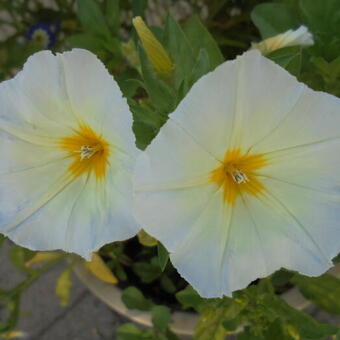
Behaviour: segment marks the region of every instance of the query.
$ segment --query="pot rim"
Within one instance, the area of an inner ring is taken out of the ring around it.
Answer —
[[[151,313],[147,311],[131,310],[126,307],[121,298],[122,294],[122,289],[115,285],[106,283],[98,279],[86,268],[82,262],[77,262],[74,267],[74,271],[82,283],[97,297],[109,307],[127,318],[143,326],[152,327]],[[170,324],[170,329],[179,336],[188,336],[193,335],[196,324],[198,320],[198,314],[196,313],[183,311],[175,311],[172,315],[172,320]],[[291,306],[299,310],[303,310],[312,304],[309,300],[305,299],[296,287],[295,287],[282,294],[282,298]],[[332,275],[340,278],[340,263],[338,263],[327,272]],[[242,326],[235,331],[236,333],[242,330]]]

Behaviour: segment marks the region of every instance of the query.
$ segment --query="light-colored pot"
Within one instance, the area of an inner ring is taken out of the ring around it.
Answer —
[[[78,277],[92,293],[107,305],[117,312],[131,320],[143,326],[152,327],[151,316],[149,312],[128,309],[121,300],[122,290],[118,287],[101,281],[91,274],[82,263],[75,264],[74,271]],[[171,330],[178,335],[183,336],[189,336],[193,334],[198,318],[198,314],[190,312],[181,312],[180,311],[172,313],[172,322],[170,326]],[[308,307],[312,303],[303,297],[296,287],[282,294],[283,299],[290,305],[298,310],[302,310]],[[340,278],[340,263],[339,263],[328,272],[331,274]]]

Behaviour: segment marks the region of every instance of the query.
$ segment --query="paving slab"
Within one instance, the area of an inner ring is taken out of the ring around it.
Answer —
[[[55,287],[57,279],[66,266],[66,263],[61,263],[44,274],[33,283],[25,292],[22,299],[20,320],[17,329],[26,332],[26,340],[109,340],[116,338],[115,334],[118,327],[127,320],[110,309],[87,290],[87,289],[73,274],[72,281],[72,292],[69,305],[65,307],[60,306],[59,301],[55,293]],[[14,286],[26,277],[10,263],[6,255],[10,246],[7,241],[0,252],[0,287],[5,288],[9,288]],[[0,319],[4,317],[4,313],[0,314]]]

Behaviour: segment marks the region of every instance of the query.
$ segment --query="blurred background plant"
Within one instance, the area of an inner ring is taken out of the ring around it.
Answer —
[[[305,25],[314,37],[314,46],[288,46],[270,52],[267,56],[312,88],[340,96],[340,0],[186,0],[53,0],[0,0],[0,81],[12,77],[31,54],[44,48],[57,52],[73,48],[85,48],[96,54],[115,77],[128,101],[134,116],[134,130],[139,148],[144,149],[154,137],[174,109],[196,81],[225,60],[232,59],[250,48],[253,43]],[[281,292],[296,285],[305,297],[327,312],[340,315],[340,280],[327,274],[317,278],[308,278],[293,272],[281,270],[241,291],[235,292],[233,298],[215,299],[202,299],[177,273],[168,260],[168,253],[161,244],[142,231],[132,240],[105,245],[86,267],[98,278],[111,284],[118,284],[123,290],[123,301],[129,308],[150,311],[154,326],[153,330],[143,330],[132,324],[125,324],[118,331],[117,338],[121,340],[138,339],[177,339],[169,328],[172,310],[186,309],[200,314],[194,339],[223,339],[242,325],[247,325],[238,336],[238,340],[274,340],[318,339],[336,335],[338,328],[315,320],[310,316],[287,305],[280,297]],[[0,322],[0,337],[9,338],[18,335],[14,331],[20,312],[20,298],[27,287],[44,272],[67,257],[69,262],[56,284],[56,293],[62,305],[67,305],[72,285],[70,273],[74,264],[81,260],[73,256],[56,252],[33,252],[14,245],[9,252],[9,258],[15,266],[25,273],[26,279],[12,289],[0,289],[0,305],[7,310],[7,319]],[[0,234],[0,244],[5,240]]]

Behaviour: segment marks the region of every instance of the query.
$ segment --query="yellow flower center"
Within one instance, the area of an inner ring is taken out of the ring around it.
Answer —
[[[257,179],[258,175],[257,170],[268,164],[263,154],[242,154],[239,148],[227,152],[221,166],[213,170],[210,180],[215,183],[220,187],[223,187],[224,201],[230,204],[234,204],[238,196],[244,192],[256,196],[258,196],[264,188],[263,184]]]
[[[101,179],[105,177],[108,164],[108,160],[110,152],[110,145],[102,136],[97,134],[86,124],[81,124],[78,130],[74,131],[74,135],[62,138],[60,142],[60,147],[64,150],[68,152],[68,157],[74,158],[74,160],[68,169],[75,178],[85,173],[89,174],[93,173],[97,179]]]

